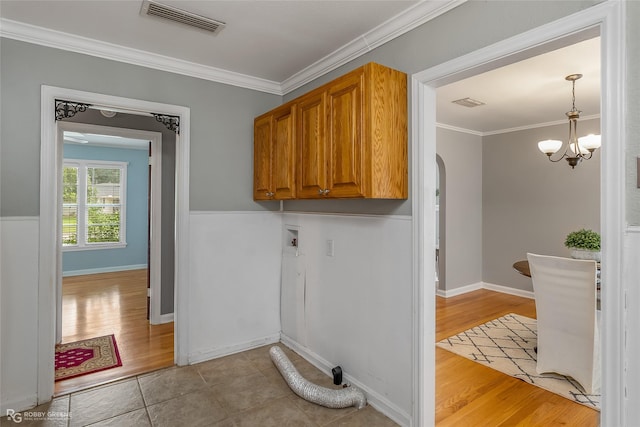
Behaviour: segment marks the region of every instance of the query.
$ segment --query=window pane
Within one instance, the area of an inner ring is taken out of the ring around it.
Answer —
[[[87,243],[120,242],[120,207],[112,205],[94,205],[88,206],[87,214]]]
[[[72,204],[64,203],[63,205],[62,222],[63,220],[62,231],[62,239],[63,245],[77,245],[78,227],[78,221],[77,223],[78,215],[78,208],[77,204]]]
[[[125,162],[117,162],[77,159],[69,160],[65,159],[63,181],[62,243],[65,247],[74,246],[78,249],[93,245],[94,249],[103,243],[108,247],[112,244],[124,243],[124,191],[126,187],[126,173],[127,167]]]
[[[121,189],[120,182],[120,168],[93,168],[89,167],[87,170],[87,204],[96,204],[107,205],[120,203],[120,193]]]
[[[62,241],[63,245],[77,245],[78,227],[78,207],[77,203],[78,187],[78,168],[71,166],[65,166],[63,170],[63,201],[62,224]]]
[[[64,167],[63,176],[63,203],[77,203],[78,183],[78,167]]]

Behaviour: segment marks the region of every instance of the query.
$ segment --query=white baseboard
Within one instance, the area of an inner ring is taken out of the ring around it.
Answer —
[[[527,298],[534,299],[534,295],[532,291],[527,291],[510,287],[483,282],[476,283],[453,289],[448,291],[444,290],[437,290],[436,295],[447,298],[456,296],[481,289],[484,289],[493,291],[517,296]]]
[[[402,426],[409,426],[411,423],[411,416],[405,412],[383,396],[369,388],[348,374],[344,373],[343,378],[345,383],[349,383],[363,391],[366,395],[368,404]],[[310,363],[330,377],[332,377],[331,370],[335,365],[329,362],[309,349],[282,333],[281,338],[282,343],[293,350]]]
[[[12,410],[16,412],[21,412],[33,408],[37,405],[37,395],[32,395],[6,401],[2,401],[0,405],[0,412],[2,417],[7,416],[7,410]]]
[[[135,270],[142,269],[147,269],[147,264],[136,264],[138,265],[133,265],[119,266],[99,268],[79,270],[67,271],[63,272],[63,277],[68,277],[82,275],[86,275],[104,273]]]
[[[204,351],[199,351],[188,355],[188,364],[194,364],[241,352],[266,345],[277,343],[280,341],[280,333],[245,342],[221,347],[219,347]]]
[[[159,324],[169,323],[174,321],[174,313],[166,313],[168,314],[164,314],[160,315]]]
[[[437,289],[436,295],[446,298],[457,296],[484,288],[484,282],[477,282],[479,283],[470,284],[462,287],[456,288],[449,290],[443,290]]]
[[[503,293],[521,297],[532,299],[534,299],[534,293],[531,291],[527,291],[510,287],[483,282],[483,288],[489,290]]]

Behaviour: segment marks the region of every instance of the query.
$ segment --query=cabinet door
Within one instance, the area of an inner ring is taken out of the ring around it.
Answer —
[[[327,186],[329,190],[327,197],[364,197],[362,159],[363,154],[364,72],[363,68],[337,79],[330,87],[328,94],[328,150],[327,157],[328,161]]]
[[[271,157],[272,159],[272,115],[267,115],[256,118],[254,125],[254,189],[253,194],[254,200],[267,200],[271,199],[272,186],[271,182],[272,168]]]
[[[324,91],[319,93],[313,93],[305,97],[298,102],[297,115],[297,146],[298,150],[297,161],[297,173],[298,181],[297,198],[317,198],[324,197],[324,191],[327,187],[326,181],[326,159],[325,155],[326,149],[326,95]]]
[[[272,185],[275,199],[290,199],[295,197],[295,110],[292,103],[275,111],[273,115],[273,141],[272,162]]]

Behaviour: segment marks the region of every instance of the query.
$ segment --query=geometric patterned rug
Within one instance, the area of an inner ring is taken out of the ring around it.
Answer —
[[[600,410],[600,394],[587,394],[578,383],[570,377],[554,374],[537,374],[536,369],[536,355],[534,348],[537,342],[537,320],[511,313],[438,342],[437,346],[499,371],[597,410]]]
[[[114,335],[110,335],[63,344],[57,344],[55,347],[55,381],[58,381],[117,367],[122,365]]]

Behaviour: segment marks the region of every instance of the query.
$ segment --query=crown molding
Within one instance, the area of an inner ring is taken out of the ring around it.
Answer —
[[[485,135],[482,132],[450,125],[443,123],[436,122],[436,126],[437,128],[449,130],[457,132],[464,133],[476,136],[480,136],[481,137]]]
[[[567,125],[567,119],[554,121],[534,124],[517,127],[496,130],[485,132],[455,126],[444,123],[437,122],[435,127],[482,137],[495,135],[527,130],[559,125]],[[580,122],[587,120],[597,119],[601,118],[600,114],[593,114],[595,115],[584,116],[580,118]]]
[[[499,134],[509,133],[518,131],[527,130],[546,127],[560,125],[565,125],[569,122],[565,118],[564,120],[560,120],[548,122],[534,124],[511,128],[502,129],[493,131],[485,132],[482,133],[482,136],[489,136]],[[600,119],[600,114],[593,114],[595,115],[584,116],[580,117],[578,124],[579,123],[586,120]]]
[[[427,1],[422,0],[412,7],[391,18],[368,32],[341,47],[297,73],[283,81],[281,85],[283,94],[286,94],[357,58],[389,41],[394,39],[466,2],[468,0]]]
[[[341,47],[280,83],[247,75],[216,68],[136,49],[6,19],[0,17],[0,36],[12,39],[115,61],[136,65],[245,88],[278,95],[284,95],[393,39],[458,6],[468,0],[426,1],[422,0],[412,7],[391,18],[375,28]]]
[[[281,87],[279,83],[217,68],[165,56],[110,43],[35,26],[15,21],[0,18],[0,36],[12,39],[116,61],[203,79],[273,94],[282,95]]]

